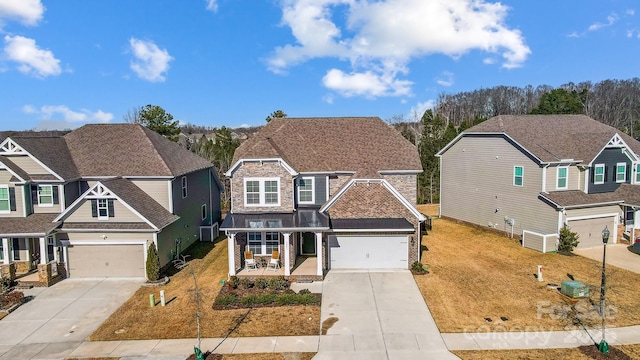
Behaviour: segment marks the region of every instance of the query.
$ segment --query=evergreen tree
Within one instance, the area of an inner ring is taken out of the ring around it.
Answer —
[[[147,248],[146,273],[147,277],[149,281],[157,281],[160,276],[160,262],[159,258],[155,244],[152,241]]]
[[[139,110],[139,118],[138,122],[142,125],[155,132],[166,137],[174,142],[178,140],[178,134],[180,134],[179,122],[177,120],[173,120],[173,115],[167,112],[160,106],[149,104]]]

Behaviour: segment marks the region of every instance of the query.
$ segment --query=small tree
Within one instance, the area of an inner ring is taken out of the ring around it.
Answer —
[[[579,242],[578,240],[579,236],[576,232],[572,232],[568,227],[564,226],[560,231],[559,237],[558,250],[560,252],[568,253],[572,252],[574,248],[578,246]]]
[[[286,118],[287,116],[287,114],[282,111],[280,109],[273,112],[269,115],[265,119],[267,123],[271,121],[274,118]]]
[[[156,248],[155,243],[151,242],[147,249],[146,272],[147,277],[149,281],[158,281],[160,274],[160,262],[158,254]]]
[[[149,129],[158,133],[175,142],[176,142],[181,131],[179,127],[179,121],[173,119],[173,115],[167,112],[160,106],[149,104],[139,110],[137,117],[139,120],[134,122],[139,123]],[[135,118],[136,114],[131,116]]]

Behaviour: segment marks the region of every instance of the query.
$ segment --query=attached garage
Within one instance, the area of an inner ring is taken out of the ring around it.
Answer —
[[[67,247],[68,251],[68,262],[69,276],[73,278],[84,277],[145,277],[144,248],[143,244],[118,244],[116,245],[70,245]]]
[[[408,269],[408,236],[406,235],[331,235],[328,237],[329,249],[329,263],[331,269]]]
[[[611,233],[610,242],[615,242],[614,234],[616,227],[616,216],[607,216],[609,217],[604,217],[585,219],[568,220],[568,227],[579,235],[579,240],[578,248],[585,248],[598,246],[602,246],[602,232],[606,226]]]

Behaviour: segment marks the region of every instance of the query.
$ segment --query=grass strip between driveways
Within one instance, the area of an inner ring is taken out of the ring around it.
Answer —
[[[196,319],[196,305],[194,301],[194,283],[191,271],[195,272],[201,294],[201,338],[225,337],[233,328],[230,337],[319,335],[320,325],[320,306],[290,306],[229,310],[212,310],[212,304],[222,285],[220,281],[227,278],[228,267],[226,239],[219,239],[214,243],[198,243],[188,250],[192,256],[187,266],[175,274],[167,285],[159,287],[142,287],[104,322],[88,339],[94,341],[195,338],[197,334]],[[167,302],[166,307],[150,307],[148,294],[155,294],[156,302],[160,299],[159,290],[165,290]],[[249,312],[240,325],[237,323]]]
[[[489,359],[502,360],[525,359],[552,360],[556,360],[560,359],[567,360],[589,360],[594,358],[585,354],[578,348],[567,348],[563,349],[537,349],[515,350],[499,350],[477,351],[475,350],[451,351],[463,360],[480,360]],[[631,359],[640,359],[640,345],[617,345],[612,347],[618,350]],[[613,352],[609,352],[609,356],[602,356],[603,359],[618,359],[622,357],[614,357]],[[591,349],[592,353],[598,350],[594,349]]]
[[[519,241],[483,228],[470,226],[446,219],[438,219],[434,217],[432,231],[422,239],[422,262],[430,266],[430,274],[416,275],[415,279],[441,332],[534,331],[555,331],[582,327],[578,319],[586,326],[598,328],[602,322],[598,312],[602,263],[578,256],[567,256],[554,253],[542,253],[522,247]],[[607,327],[616,327],[640,324],[640,274],[607,265]],[[591,287],[590,299],[573,303],[558,291],[548,289],[547,283],[559,284],[571,277]],[[437,215],[437,205],[418,206],[424,214]],[[538,264],[543,266],[543,281],[539,282],[535,276]]]

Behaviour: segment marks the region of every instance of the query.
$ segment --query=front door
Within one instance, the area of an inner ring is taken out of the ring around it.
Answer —
[[[303,233],[302,237],[301,252],[302,255],[316,255],[315,234],[313,233]]]

